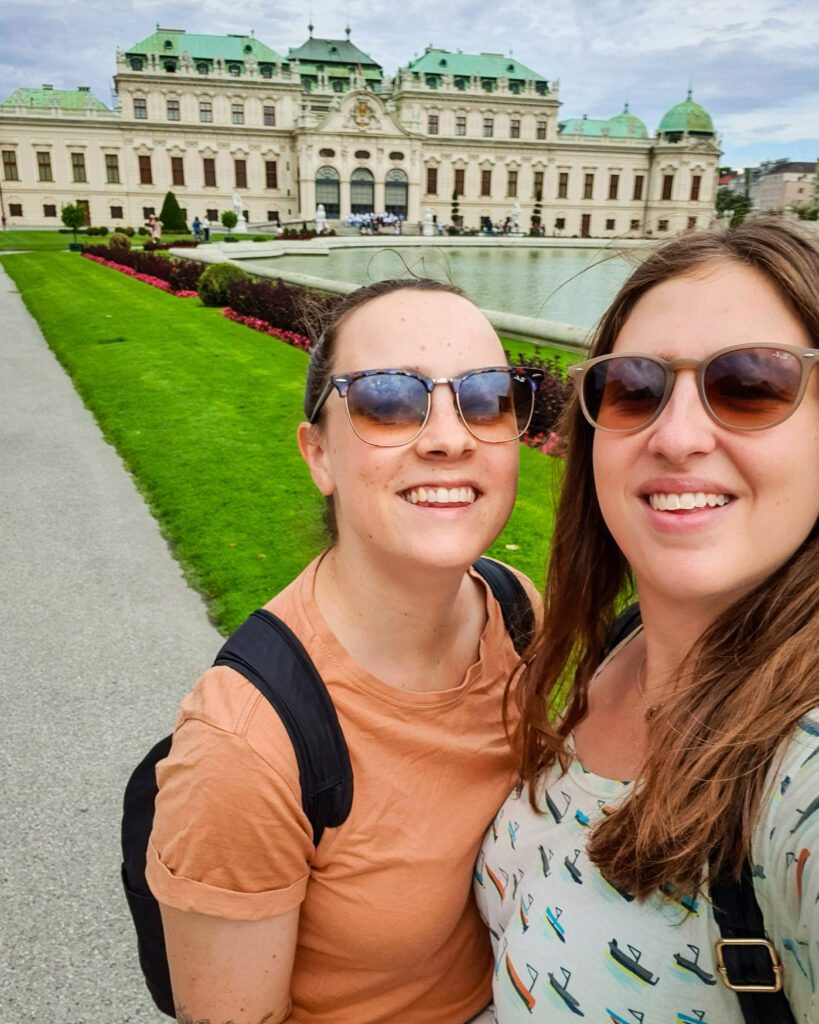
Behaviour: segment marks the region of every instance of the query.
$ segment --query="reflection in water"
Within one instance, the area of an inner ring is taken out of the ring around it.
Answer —
[[[275,268],[359,284],[405,275],[408,267],[415,275],[454,280],[479,305],[485,308],[520,314],[587,327],[593,326],[639,259],[640,249],[618,254],[617,249],[529,248],[413,248],[389,249],[387,240],[383,250],[349,248],[334,250],[327,256],[287,256],[264,262]]]

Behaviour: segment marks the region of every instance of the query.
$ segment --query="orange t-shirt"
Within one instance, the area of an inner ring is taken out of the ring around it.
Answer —
[[[168,906],[228,918],[254,921],[300,907],[298,943],[291,985],[294,1020],[307,1024],[401,1022],[405,1024],[462,1024],[490,1002],[492,961],[488,936],[471,897],[472,868],[485,830],[513,783],[514,762],[501,722],[501,694],[517,658],[497,604],[486,587],[488,620],[480,641],[480,657],[457,688],[433,692],[407,692],[382,683],[354,662],[328,628],[312,599],[317,560],[266,607],[288,623],[312,658],[333,699],[350,754],[355,778],[351,815],[339,828],[327,830],[316,850],[301,803],[298,770],[291,742],[276,712],[250,682],[228,667],[210,668],[183,702],[170,756],[157,767],[159,790],[146,874],[155,897]]]

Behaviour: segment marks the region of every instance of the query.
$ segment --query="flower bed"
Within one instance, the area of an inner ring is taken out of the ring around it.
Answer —
[[[293,331],[275,327],[262,319],[238,312],[229,306],[225,306],[223,310],[223,316],[235,322],[239,323],[283,341],[305,352],[309,352],[311,347],[310,339],[306,336]]]
[[[150,253],[119,249],[114,252],[106,246],[87,246],[82,254],[108,265],[114,265],[123,273],[123,268],[136,272],[128,276],[143,275],[166,282],[169,287],[162,289],[178,295],[181,293],[196,294],[198,277],[205,270],[205,264],[191,260],[175,260],[171,258]]]
[[[197,291],[186,289],[174,290],[170,282],[149,274],[145,274],[117,262],[84,251],[83,256],[92,261],[109,267],[159,289],[179,297],[197,297]]]

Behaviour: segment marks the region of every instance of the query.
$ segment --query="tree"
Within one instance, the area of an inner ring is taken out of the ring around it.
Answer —
[[[460,217],[458,193],[457,189],[453,189],[452,195],[451,214],[452,225],[459,226],[461,218]]]
[[[531,217],[531,224],[530,235],[539,235],[542,221],[542,194],[540,189],[535,193],[535,202]]]
[[[61,218],[64,225],[73,231],[74,238],[74,242],[77,243],[77,230],[85,225],[85,208],[78,204],[65,204],[61,210]]]
[[[749,197],[741,193],[735,192],[727,188],[718,188],[716,199],[716,209],[718,217],[730,216],[729,227],[734,228],[742,224],[752,208],[752,203]]]
[[[231,210],[226,210],[221,215],[221,223],[227,228],[229,236],[238,221],[237,214]]]
[[[168,190],[165,197],[159,217],[165,231],[176,232],[187,232],[187,226],[184,215],[173,192]]]

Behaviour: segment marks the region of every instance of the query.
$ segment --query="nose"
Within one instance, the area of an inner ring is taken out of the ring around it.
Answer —
[[[651,435],[648,442],[649,451],[666,459],[669,463],[677,465],[685,463],[690,457],[711,452],[716,444],[717,425],[708,414],[699,395],[694,370],[682,369],[677,371],[672,392],[667,404],[655,422],[648,428]]]
[[[416,448],[419,454],[425,457],[457,457],[475,449],[477,441],[466,428],[457,411],[454,394],[448,384],[437,383],[433,388],[430,398],[430,409],[428,419],[423,430],[417,439]]]

